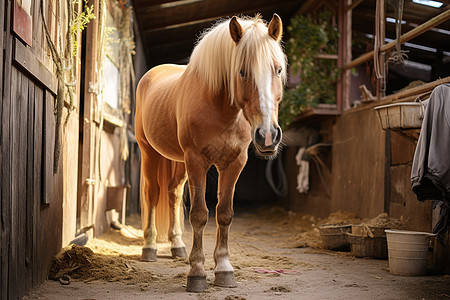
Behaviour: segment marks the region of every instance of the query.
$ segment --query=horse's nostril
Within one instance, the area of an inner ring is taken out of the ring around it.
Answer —
[[[281,141],[282,135],[282,131],[280,127],[278,126],[276,129],[273,139],[273,143],[276,144],[277,144]]]
[[[257,129],[257,133],[261,138],[265,138],[265,136],[259,128]]]
[[[260,128],[257,128],[255,132],[255,134],[254,138],[256,143],[262,145],[264,144],[264,141],[265,137]]]

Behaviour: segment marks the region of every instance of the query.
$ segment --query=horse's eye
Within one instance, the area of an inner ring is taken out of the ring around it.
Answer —
[[[280,67],[277,71],[277,75],[280,76],[282,72],[282,68]]]
[[[241,70],[240,73],[241,78],[242,77],[246,77],[246,75],[245,71]]]

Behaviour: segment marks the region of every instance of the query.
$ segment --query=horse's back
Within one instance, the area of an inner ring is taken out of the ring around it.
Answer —
[[[183,154],[178,143],[176,117],[174,113],[176,104],[176,98],[172,94],[174,86],[185,70],[187,66],[167,64],[154,67],[143,76],[138,84],[136,102],[136,115],[135,126],[136,136],[141,149],[149,145],[163,156],[171,160],[182,161]]]
[[[156,84],[162,84],[170,79],[175,79],[179,78],[186,69],[186,66],[182,65],[169,64],[160,65],[152,68],[147,73],[143,75],[139,82],[137,89],[137,95],[138,93],[137,101],[137,105],[142,104],[142,101],[145,101],[145,95],[149,88]],[[138,95],[141,94],[141,96]]]

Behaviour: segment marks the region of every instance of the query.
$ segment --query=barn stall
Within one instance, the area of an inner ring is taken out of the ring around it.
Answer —
[[[54,114],[59,92],[58,60],[54,60],[41,18],[44,14],[49,34],[58,54],[67,65],[69,11],[66,3],[44,2],[42,13],[38,1],[6,1],[1,15],[5,23],[2,119],[2,274],[1,287],[2,299],[21,297],[48,277],[59,281],[49,281],[26,297],[35,298],[46,297],[50,295],[98,297],[117,292],[117,299],[132,293],[133,297],[177,297],[183,292],[188,264],[182,259],[170,260],[169,246],[162,244],[162,258],[153,265],[138,262],[142,242],[139,219],[135,217],[139,204],[139,155],[133,132],[134,90],[137,81],[146,70],[161,63],[186,63],[199,34],[220,18],[238,14],[254,15],[258,11],[267,21],[276,12],[284,21],[286,49],[293,33],[286,28],[292,18],[302,16],[318,22],[318,15],[325,11],[332,12],[325,19],[339,32],[333,52],[323,52],[313,58],[333,63],[342,70],[331,87],[335,91],[334,99],[323,99],[317,103],[298,104],[287,134],[289,138],[281,156],[272,166],[272,174],[266,175],[267,162],[255,158],[250,150],[249,161],[237,185],[235,197],[236,218],[231,229],[231,252],[239,287],[234,290],[217,288],[211,284],[205,298],[269,298],[280,295],[290,298],[307,297],[332,298],[336,296],[362,298],[371,296],[386,297],[388,288],[393,298],[407,298],[417,294],[429,299],[447,296],[448,277],[442,276],[407,278],[389,275],[387,260],[355,260],[351,252],[332,252],[324,250],[318,229],[318,224],[359,222],[363,218],[373,219],[383,213],[403,221],[406,229],[431,232],[440,215],[430,202],[418,202],[410,187],[411,166],[420,128],[401,130],[383,130],[374,107],[395,102],[412,101],[448,81],[448,3],[436,9],[404,1],[401,48],[409,50],[405,67],[386,62],[386,57],[377,60],[384,73],[375,81],[372,59],[374,41],[381,35],[380,58],[396,47],[395,7],[380,1],[255,1],[251,3],[203,1],[91,1],[72,6],[77,13],[89,12],[94,16],[84,29],[78,28],[75,33],[78,49],[70,71],[65,74],[66,95],[72,90],[74,102],[65,96],[62,115]],[[73,266],[86,272],[72,276],[70,286],[81,289],[75,293],[62,289],[64,281],[51,266],[53,256],[76,238],[89,241],[87,245],[95,252],[72,247],[69,257],[81,257]],[[296,190],[299,171],[295,158],[301,147],[310,155],[309,187],[300,193]],[[429,261],[435,275],[448,269],[448,248],[434,242]],[[207,201],[210,212],[215,212],[217,172],[213,169],[208,172]],[[120,232],[110,230],[111,207],[120,212],[121,222],[127,224]],[[214,221],[210,219],[205,236],[206,253],[211,253],[214,246]],[[279,165],[285,168],[287,194],[271,188],[266,181],[283,181]],[[301,80],[292,72],[287,89],[295,91]],[[119,282],[104,287],[84,284],[101,280]],[[60,134],[61,159],[55,159],[58,135]],[[189,249],[190,229],[186,221],[184,238]],[[422,80],[419,86],[400,90],[414,80]],[[339,210],[349,212],[337,221],[334,214]],[[207,255],[207,268],[212,269],[212,257]],[[338,265],[348,265],[354,276],[349,277],[347,269]],[[378,7],[380,16],[377,24],[375,16]],[[97,263],[84,265],[86,259]],[[104,273],[109,268],[116,272]]]

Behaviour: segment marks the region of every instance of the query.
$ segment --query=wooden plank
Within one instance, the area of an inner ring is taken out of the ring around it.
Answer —
[[[48,89],[55,95],[57,91],[57,79],[55,75],[33,54],[30,48],[26,46],[19,42],[16,42],[15,45],[14,55],[13,60],[18,64],[30,74],[34,78]]]
[[[19,230],[18,218],[19,212],[17,192],[18,187],[18,158],[16,155],[19,145],[18,138],[19,134],[18,131],[19,111],[21,82],[20,73],[16,68],[13,67],[11,77],[11,108],[10,131],[10,140],[11,154],[10,152],[11,166],[11,192],[10,196],[11,202],[11,225],[10,229],[11,235],[10,240],[9,275],[9,296],[18,295],[18,290],[17,283],[20,279],[18,267],[18,243],[19,235],[18,228]]]
[[[0,26],[5,26],[1,32],[3,41],[3,33],[6,37],[5,50],[2,55],[4,69],[2,68],[0,73],[4,71],[2,74],[3,86],[1,106],[1,179],[1,199],[0,203],[1,207],[1,240],[0,247],[1,251],[0,276],[0,299],[9,299],[10,292],[9,287],[9,267],[10,257],[9,253],[11,234],[11,160],[10,129],[11,103],[12,49],[13,38],[10,32],[11,16],[11,1],[7,1],[2,7],[2,15],[4,21]],[[3,12],[3,7],[7,8]]]
[[[7,214],[6,209],[4,212],[4,206],[5,206],[3,202],[7,202],[8,200],[3,200],[3,182],[0,182],[0,199],[2,199],[0,202],[0,220],[3,220],[0,223],[0,298],[5,300],[7,287],[4,284],[4,274],[3,270],[7,264],[6,250],[6,247],[2,244],[6,244],[3,241],[6,234],[6,224],[4,224],[3,217]],[[5,9],[6,5],[1,4],[0,7],[0,48],[3,52],[4,31],[5,15]],[[3,87],[4,83],[3,70],[3,65],[4,55],[2,54],[0,57],[0,66],[2,66],[0,69],[0,94],[2,98],[2,102],[7,102],[3,98]],[[3,104],[0,102],[0,138],[2,133],[2,129],[3,111]],[[0,170],[3,170],[3,160],[2,158],[3,150],[1,137],[0,139]],[[3,175],[1,171],[0,176]]]
[[[21,39],[29,45],[32,46],[32,17],[19,5],[18,1],[13,1],[14,6],[13,23],[13,29],[14,33],[18,35]]]
[[[379,124],[378,116],[374,112],[371,107],[362,109],[355,113],[351,110],[343,112],[333,127],[332,166],[333,176],[332,183],[332,198],[330,202],[331,211],[342,210],[347,210],[354,213],[361,218],[372,218],[384,212],[385,161],[386,163],[385,150],[385,131],[382,130]],[[370,172],[364,172],[361,170],[370,170]]]
[[[34,187],[33,204],[33,223],[35,226],[33,229],[33,252],[32,254],[34,267],[33,268],[33,285],[35,285],[41,281],[42,273],[41,269],[39,265],[42,259],[39,254],[39,235],[38,235],[40,220],[40,212],[41,202],[43,197],[42,192],[42,169],[43,155],[42,157],[43,149],[43,131],[44,109],[44,91],[38,87],[36,87],[34,101],[35,101],[34,120],[34,132],[33,139],[34,137],[33,160],[33,183]]]
[[[44,145],[43,156],[43,173],[44,179],[42,204],[49,205],[52,199],[54,179],[53,169],[54,159],[55,134],[56,118],[54,114],[54,98],[49,91],[46,90],[44,100],[44,119],[43,123],[44,129],[44,137],[43,141]]]
[[[416,37],[446,21],[450,18],[450,9],[433,18],[413,29],[402,35],[400,39],[401,45],[408,41]],[[344,66],[344,69],[349,69],[369,60],[373,57],[374,53],[373,50],[369,52],[362,55],[348,64]],[[385,52],[389,50],[394,48],[396,44],[396,40],[386,44],[381,47],[380,52]]]
[[[34,83],[30,81],[28,89],[27,106],[27,123],[26,125],[27,141],[26,161],[26,195],[25,199],[26,213],[26,218],[25,222],[26,224],[25,255],[24,257],[27,277],[32,280],[27,280],[27,289],[33,287],[33,275],[32,271],[33,263],[33,258],[32,254],[33,250],[33,229],[37,224],[33,222],[34,210],[34,203],[33,198],[35,186],[33,180],[34,163],[33,159],[34,145],[34,115],[35,93],[36,88]]]
[[[19,292],[18,295],[22,295],[31,288],[27,269],[25,262],[26,252],[26,238],[27,208],[27,192],[28,188],[26,179],[27,175],[26,171],[28,140],[27,134],[28,124],[28,100],[29,78],[19,70],[18,70],[21,82],[20,95],[16,101],[18,101],[18,115],[14,116],[17,121],[17,140],[18,146],[15,150],[15,157],[12,161],[17,162],[17,175],[16,184],[17,188],[16,192],[17,214],[17,219],[18,237],[17,235],[18,255],[17,266],[19,279],[27,278],[24,280],[18,280],[15,284]]]
[[[4,39],[3,40],[4,36],[6,38],[4,31],[4,25],[5,19],[4,21],[5,16],[4,13],[5,5],[0,5],[0,50],[4,51],[3,50],[4,44],[3,45]],[[2,66],[0,70],[0,95],[3,95],[3,62],[4,56],[2,55],[4,54],[0,55],[0,66]],[[0,117],[1,115],[1,104],[0,106]],[[1,158],[0,160],[0,169],[1,167]],[[1,284],[0,282],[0,286],[1,288]]]
[[[79,179],[80,194],[80,224],[81,228],[92,225],[92,207],[93,185],[87,184],[88,180],[93,178],[94,170],[94,159],[95,132],[96,130],[92,111],[96,103],[96,95],[89,90],[90,83],[94,84],[97,82],[96,67],[98,31],[98,17],[89,23],[86,29],[86,52],[85,71],[84,78],[85,76],[84,92],[84,108],[82,120],[86,120],[82,123],[83,129],[83,137],[81,170],[79,170],[81,175]],[[88,5],[94,5],[94,13],[99,17],[99,0],[90,0]]]
[[[414,156],[416,145],[414,140],[404,135],[400,132],[395,131],[391,131],[391,138],[390,142],[391,146],[391,166],[403,164],[411,164]]]
[[[396,188],[391,188],[391,200],[389,212],[390,217],[399,218],[402,216],[407,222],[408,230],[431,232],[432,228],[432,201],[427,201],[421,202],[417,201],[416,195],[412,192],[410,179],[411,169],[411,164],[402,164],[404,165],[391,166],[390,170],[391,174],[391,186]]]

